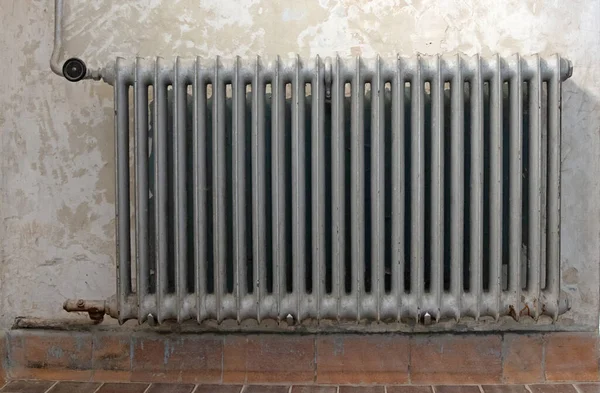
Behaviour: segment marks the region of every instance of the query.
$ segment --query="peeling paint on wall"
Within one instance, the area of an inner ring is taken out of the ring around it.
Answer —
[[[80,56],[92,67],[104,65],[116,56],[213,56],[234,57],[313,55],[367,56],[423,53],[427,54],[460,52],[510,55],[517,52],[550,54],[558,52],[575,63],[574,76],[564,84],[563,95],[562,285],[572,298],[573,308],[561,322],[587,328],[597,327],[599,302],[600,212],[599,158],[600,138],[600,0],[547,1],[511,0],[500,2],[490,0],[310,0],[300,3],[265,0],[170,0],[103,1],[71,0],[66,2],[65,56]],[[0,324],[7,328],[16,315],[69,317],[60,307],[66,297],[104,298],[114,294],[114,230],[113,101],[111,86],[89,81],[71,84],[51,73],[48,64],[52,48],[53,2],[7,0],[0,2],[0,22],[8,33],[0,37],[0,56],[5,67],[0,80],[1,205]]]

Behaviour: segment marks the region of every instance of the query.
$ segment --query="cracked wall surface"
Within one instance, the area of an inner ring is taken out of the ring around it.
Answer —
[[[559,323],[583,329],[598,328],[600,235],[599,139],[600,129],[600,0],[547,1],[537,0],[312,0],[300,1],[250,0],[145,0],[127,1],[105,0],[66,0],[65,56],[80,56],[90,67],[103,66],[117,56],[243,56],[339,55],[383,56],[463,52],[467,54],[560,54],[574,62],[574,76],[563,85],[562,212],[562,287],[570,294],[573,307]],[[0,326],[8,327],[16,316],[69,317],[60,307],[66,298],[104,299],[115,292],[113,91],[109,85],[88,81],[73,84],[52,74],[48,64],[52,48],[53,24],[53,1],[0,1],[0,58],[4,67],[0,76],[0,202]]]

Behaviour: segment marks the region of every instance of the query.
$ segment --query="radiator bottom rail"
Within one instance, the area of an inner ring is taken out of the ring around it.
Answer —
[[[256,320],[259,324],[264,320],[288,321],[293,320],[295,324],[308,320],[356,321],[369,320],[387,323],[398,323],[407,322],[419,324],[429,324],[429,320],[436,322],[452,320],[457,322],[466,317],[477,321],[481,318],[487,317],[497,321],[501,317],[510,316],[516,321],[524,317],[529,317],[536,321],[542,316],[548,316],[554,321],[570,309],[570,302],[566,292],[561,292],[558,296],[548,291],[542,291],[539,295],[522,292],[517,303],[511,293],[502,293],[500,303],[497,297],[489,293],[483,293],[480,300],[470,293],[463,294],[459,299],[447,293],[442,297],[441,306],[436,308],[435,301],[430,294],[423,295],[419,301],[416,295],[406,295],[401,298],[391,295],[383,295],[379,301],[379,313],[375,313],[377,301],[374,295],[364,295],[359,299],[350,295],[341,297],[327,296],[317,299],[315,294],[306,294],[300,295],[286,294],[278,304],[274,295],[263,296],[260,300],[251,294],[238,299],[230,293],[217,297],[214,293],[200,297],[195,294],[188,294],[178,303],[176,295],[163,295],[158,308],[156,295],[147,295],[141,304],[138,304],[138,297],[134,294],[128,297],[125,307],[118,311],[115,296],[105,300],[68,299],[62,307],[69,312],[87,312],[92,320],[101,321],[105,315],[124,321],[136,318],[140,324],[147,322],[152,325],[171,320],[180,322],[196,319],[198,323],[212,320],[220,323],[226,320],[232,320],[238,323],[248,320]],[[220,307],[216,306],[220,299]]]

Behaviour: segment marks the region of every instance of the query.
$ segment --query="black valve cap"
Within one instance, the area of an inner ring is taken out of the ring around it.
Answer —
[[[63,66],[63,74],[66,79],[72,82],[76,82],[81,80],[85,77],[87,72],[87,68],[84,62],[77,58],[71,58],[66,61]]]

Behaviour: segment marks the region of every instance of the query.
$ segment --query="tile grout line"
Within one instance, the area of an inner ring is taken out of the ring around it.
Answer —
[[[318,378],[317,371],[317,362],[318,358],[317,353],[318,349],[317,348],[317,335],[314,335],[313,340],[313,346],[314,356],[313,354],[314,362],[313,382],[313,383],[317,384],[317,376]]]
[[[227,338],[228,337],[224,336],[221,341],[221,374],[220,383],[223,384],[224,376],[224,361],[226,344],[225,342]]]
[[[135,337],[136,336],[132,334],[129,339],[129,371],[132,375],[133,373],[133,367],[135,348],[134,350],[135,342],[134,344]]]
[[[105,384],[104,382],[101,382],[99,386],[97,388],[93,393],[97,393]]]
[[[505,356],[507,349],[508,342],[507,344],[506,339],[504,332],[501,335],[501,343],[500,352],[501,360],[500,358],[501,364],[501,382],[504,383],[506,382],[505,373],[505,369],[504,371],[505,365]],[[481,389],[481,392],[483,392],[483,389]]]
[[[542,370],[542,375],[544,382],[547,382],[546,369],[546,357],[547,343],[546,336],[547,335],[543,334],[541,335],[542,341],[542,356],[541,360]]]
[[[55,381],[48,389],[44,391],[46,393],[50,392],[59,382],[60,381]]]
[[[412,369],[411,371],[412,364],[412,356],[413,340],[412,336],[409,336],[408,339],[409,350],[408,351],[408,367],[407,365],[408,383],[412,385]]]

